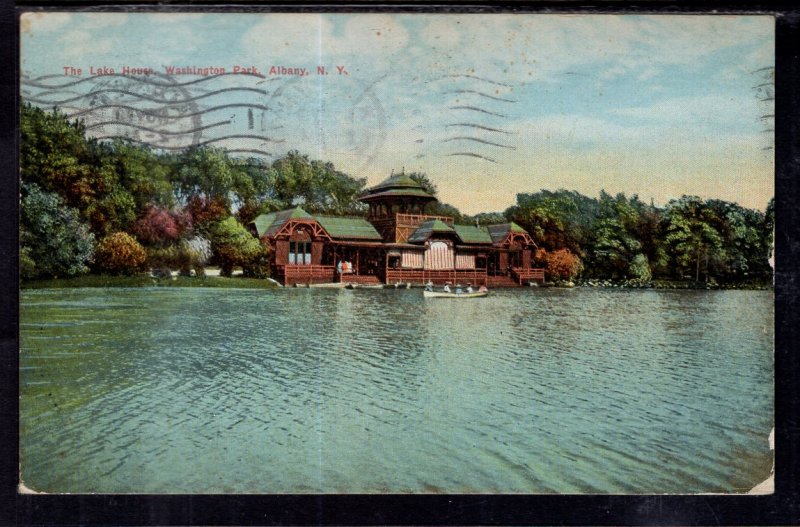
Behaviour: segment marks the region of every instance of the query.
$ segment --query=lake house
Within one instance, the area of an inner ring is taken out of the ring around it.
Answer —
[[[252,227],[263,242],[271,247],[271,266],[273,278],[286,285],[339,282],[362,284],[425,283],[443,284],[447,282],[490,286],[512,286],[544,281],[544,270],[532,267],[532,256],[537,246],[525,230],[513,222],[487,226],[455,224],[452,217],[425,214],[426,206],[438,200],[406,174],[398,174],[365,191],[358,199],[369,206],[368,218],[357,218],[310,214],[300,207],[261,215],[255,219]]]

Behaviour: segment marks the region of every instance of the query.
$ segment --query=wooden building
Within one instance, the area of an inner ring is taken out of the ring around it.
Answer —
[[[527,232],[515,223],[484,226],[455,224],[452,217],[425,214],[426,205],[438,200],[415,181],[404,174],[398,174],[367,190],[359,199],[370,207],[367,218],[339,217],[309,214],[300,207],[259,216],[254,222],[254,228],[261,240],[271,247],[273,277],[285,285],[313,283],[348,282],[361,284],[406,283],[422,284],[431,281],[435,284],[453,283],[487,285],[491,287],[520,285],[527,282],[544,280],[543,270],[532,267],[532,255],[537,246]]]

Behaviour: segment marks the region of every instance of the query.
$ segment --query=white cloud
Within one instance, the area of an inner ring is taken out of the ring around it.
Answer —
[[[97,37],[89,31],[77,30],[73,30],[65,33],[60,39],[61,49],[61,54],[64,58],[79,59],[84,59],[88,57],[98,56],[108,52],[113,48],[113,42],[109,39],[103,39]]]
[[[21,15],[20,23],[23,34],[35,35],[38,33],[49,33],[57,30],[70,22],[72,18],[71,14],[60,12],[51,12],[47,13],[39,12],[26,12]]]

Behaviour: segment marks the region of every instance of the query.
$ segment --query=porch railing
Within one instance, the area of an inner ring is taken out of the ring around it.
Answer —
[[[279,267],[279,272],[283,277],[284,285],[323,283],[335,282],[336,272],[336,268],[333,266],[288,264]]]
[[[437,285],[445,284],[446,282],[479,285],[486,285],[486,268],[477,268],[472,270],[462,269],[458,270],[452,269],[441,270],[419,269],[387,269],[386,274],[386,282],[390,284],[400,282],[409,282],[417,284],[424,284],[430,281]]]
[[[540,268],[529,268],[511,267],[511,276],[521,285],[525,282],[535,281],[541,283],[545,282],[544,269]]]

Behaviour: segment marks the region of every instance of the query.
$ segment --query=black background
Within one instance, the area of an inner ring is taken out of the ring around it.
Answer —
[[[800,496],[798,492],[798,419],[800,415],[798,364],[798,276],[800,241],[798,234],[798,188],[800,155],[798,129],[800,10],[787,2],[571,2],[422,3],[418,2],[371,4],[359,0],[345,4],[292,3],[256,6],[253,2],[229,3],[223,6],[213,2],[135,4],[122,2],[38,2],[16,3],[4,0],[0,9],[0,59],[0,291],[0,521],[0,525],[429,525],[793,525],[800,524]],[[767,496],[670,495],[648,496],[502,495],[93,495],[18,495],[18,286],[17,273],[18,239],[18,17],[21,9],[55,9],[108,10],[363,11],[608,12],[776,14],[776,191],[776,282],[775,293],[776,454],[775,494]]]

